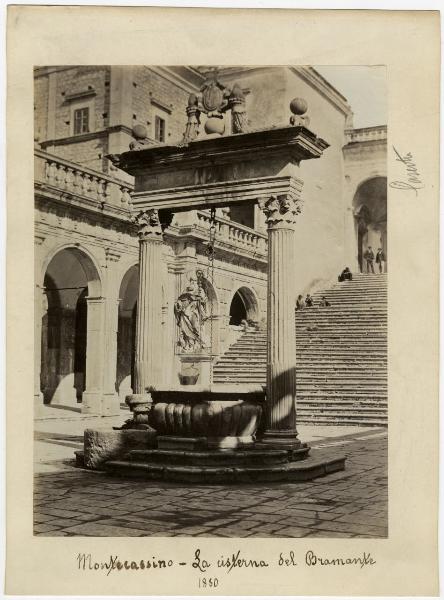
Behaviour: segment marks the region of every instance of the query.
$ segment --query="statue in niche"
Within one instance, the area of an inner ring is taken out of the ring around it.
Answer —
[[[191,275],[189,282],[185,290],[178,298],[174,306],[174,311],[177,325],[179,329],[179,336],[178,345],[183,353],[191,353],[200,351],[207,345],[203,330],[204,322],[208,319],[207,312],[207,305],[208,299],[202,284],[203,276],[202,271],[197,271],[195,275]]]

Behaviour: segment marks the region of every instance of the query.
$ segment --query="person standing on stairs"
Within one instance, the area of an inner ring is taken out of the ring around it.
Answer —
[[[378,249],[375,260],[377,265],[379,265],[379,273],[381,273],[385,272],[385,266],[386,258],[382,248],[378,248]]]
[[[374,269],[373,262],[375,258],[374,253],[371,246],[370,245],[364,254],[364,259],[366,260],[367,274],[370,273],[370,268],[373,275],[374,273]]]
[[[303,297],[302,295],[298,295],[297,301],[296,304],[296,310],[301,310],[305,307]]]

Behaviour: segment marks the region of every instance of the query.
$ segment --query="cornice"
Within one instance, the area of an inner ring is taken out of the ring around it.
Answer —
[[[43,141],[39,141],[40,146],[44,149],[49,146],[54,146],[74,144],[92,140],[98,137],[105,137],[113,133],[125,133],[132,137],[133,137],[131,128],[121,124],[117,125],[111,126],[104,129],[86,133],[68,136],[60,138],[48,139]]]
[[[72,207],[82,211],[106,220],[118,221],[123,224],[127,224],[131,226],[129,209],[121,208],[105,203],[103,204],[97,201],[71,193],[49,185],[35,182],[34,187],[36,200],[53,202],[68,207]]]
[[[108,158],[119,168],[134,176],[146,174],[149,170],[150,176],[169,169],[175,171],[184,171],[192,168],[205,166],[212,167],[228,163],[246,162],[251,163],[262,159],[269,160],[280,154],[288,158],[288,162],[297,163],[303,160],[320,157],[329,144],[324,140],[305,127],[285,126],[281,127],[194,141],[185,146],[173,145],[165,145],[151,146],[141,150],[125,152],[119,155],[109,155]]]

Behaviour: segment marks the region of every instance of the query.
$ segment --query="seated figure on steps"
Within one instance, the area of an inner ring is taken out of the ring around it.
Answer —
[[[347,266],[338,277],[338,281],[341,282],[342,282],[346,280],[352,281],[352,273],[351,273],[349,268]]]

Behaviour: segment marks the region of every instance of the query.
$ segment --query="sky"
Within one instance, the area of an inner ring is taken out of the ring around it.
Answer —
[[[346,98],[354,113],[353,123],[355,128],[367,127],[387,124],[387,105],[386,72],[386,66],[314,66],[314,68]]]

